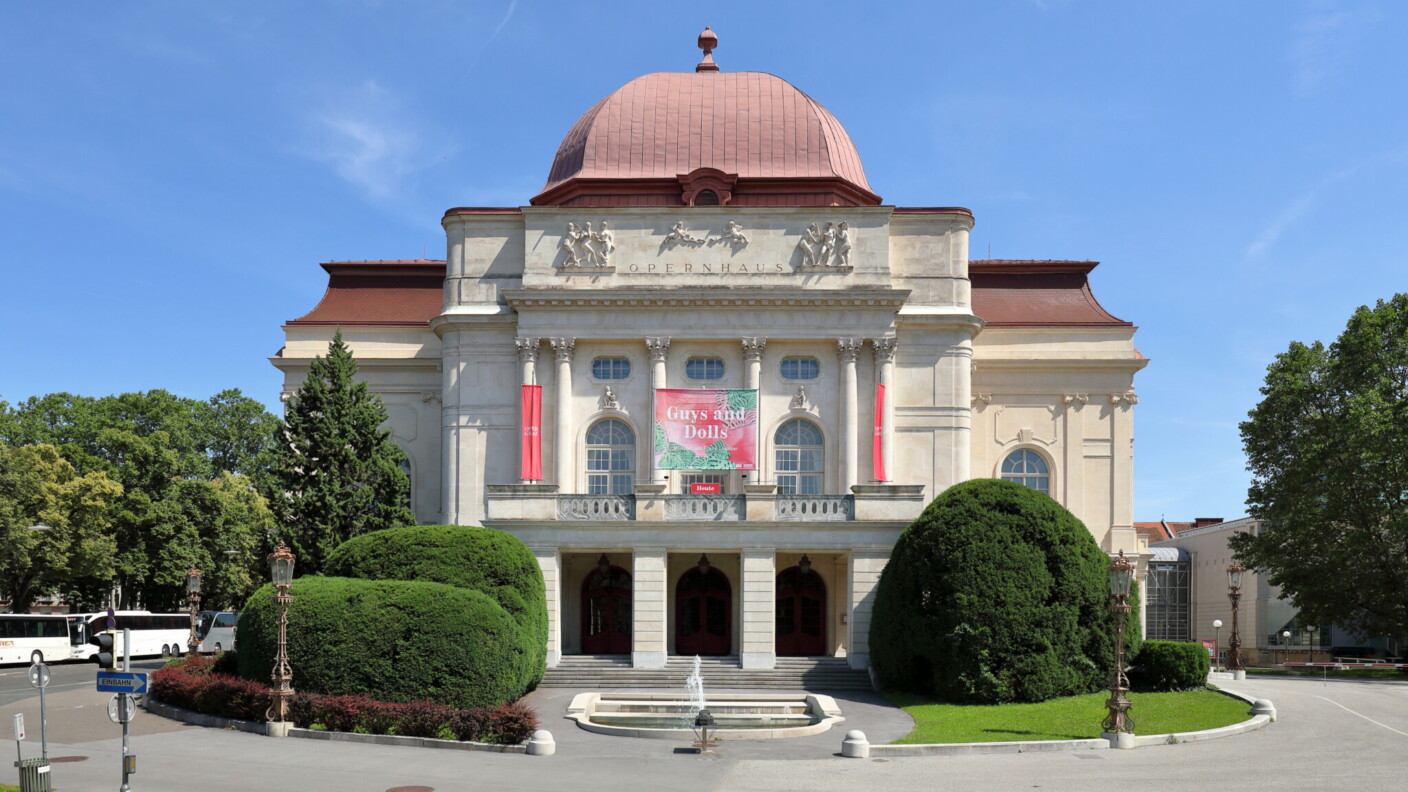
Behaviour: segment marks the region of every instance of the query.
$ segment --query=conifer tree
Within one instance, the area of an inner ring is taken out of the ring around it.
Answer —
[[[356,377],[357,365],[339,330],[335,335],[326,356],[314,359],[305,382],[289,401],[283,428],[285,442],[278,446],[275,474],[279,489],[270,498],[284,527],[284,537],[298,558],[299,574],[321,573],[328,554],[346,539],[365,532],[414,524],[414,517],[408,507],[409,481],[402,467],[404,454],[381,426],[387,419],[385,405]]]

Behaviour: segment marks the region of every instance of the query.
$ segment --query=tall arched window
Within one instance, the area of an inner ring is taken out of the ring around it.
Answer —
[[[822,434],[816,424],[800,419],[793,419],[783,424],[777,431],[775,437],[775,471],[779,494],[808,495],[822,495],[822,488],[824,455]]]
[[[587,433],[587,494],[630,494],[632,490],[635,446],[633,431],[623,421],[608,418],[593,425]]]
[[[1002,464],[1001,475],[1003,480],[1011,481],[1049,494],[1050,473],[1045,460],[1034,451],[1027,449],[1019,449],[1006,457]]]

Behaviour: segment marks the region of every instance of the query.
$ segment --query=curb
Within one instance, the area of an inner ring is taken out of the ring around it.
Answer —
[[[230,729],[264,736],[291,737],[327,741],[488,752],[525,754],[527,749],[525,745],[507,745],[404,736],[334,732],[293,727],[289,724],[260,723],[197,713],[158,701],[147,695],[142,706],[155,715],[199,726],[221,729]]]
[[[888,745],[867,745],[869,757],[922,756],[947,756],[1032,753],[1099,750],[1113,750],[1106,738],[1075,740],[1027,741]],[[1242,734],[1262,728],[1274,720],[1270,715],[1258,714],[1245,721],[1227,726],[1198,731],[1135,736],[1134,747],[1144,747],[1197,742]],[[1255,704],[1256,699],[1244,694],[1220,689],[1215,692],[1242,700],[1250,706]]]

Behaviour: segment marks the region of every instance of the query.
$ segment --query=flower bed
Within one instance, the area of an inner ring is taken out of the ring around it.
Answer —
[[[424,737],[514,745],[525,742],[539,725],[534,711],[517,701],[492,707],[459,709],[429,701],[398,703],[377,701],[364,696],[297,693],[290,699],[290,719],[299,727],[343,732]],[[263,721],[271,701],[269,685],[214,671],[215,659],[197,656],[174,661],[154,673],[149,694],[160,701],[199,713],[240,720]]]

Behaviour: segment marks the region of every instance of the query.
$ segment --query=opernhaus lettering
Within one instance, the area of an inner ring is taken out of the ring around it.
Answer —
[[[751,266],[742,262],[700,262],[631,263],[626,270],[631,273],[658,274],[693,274],[697,273],[714,274],[753,274],[786,272],[786,267],[781,261],[770,264],[755,264]]]

